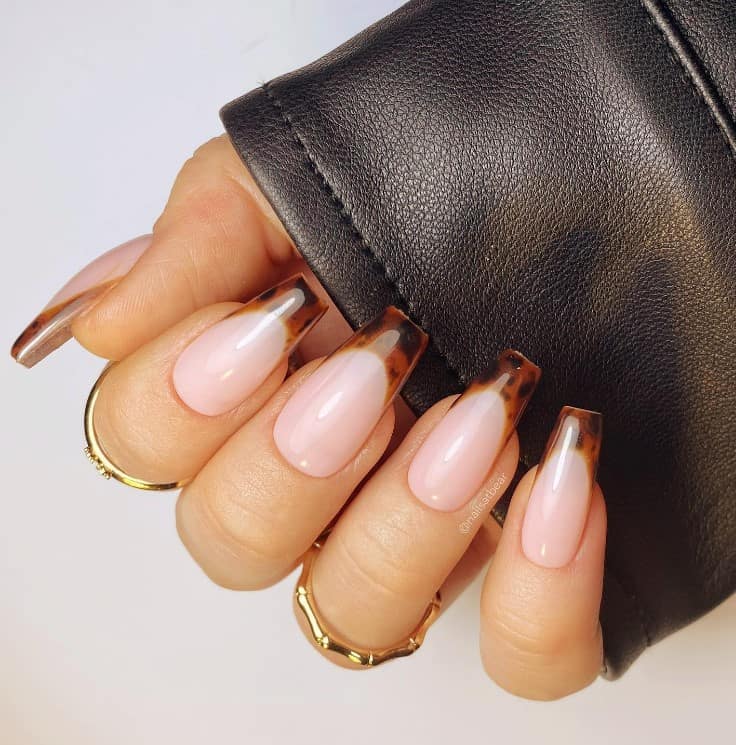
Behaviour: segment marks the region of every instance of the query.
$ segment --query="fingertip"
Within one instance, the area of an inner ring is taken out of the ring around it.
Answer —
[[[534,700],[550,700],[562,698],[589,685],[600,673],[603,657],[603,648],[599,617],[605,554],[606,512],[602,491],[597,484],[592,488],[588,512],[578,547],[572,559],[564,567],[549,567],[531,560],[524,551],[522,532],[530,494],[537,475],[537,468],[530,470],[521,480],[514,494],[497,552],[484,582],[481,600],[481,658],[487,674],[501,687],[515,695]]]
[[[136,296],[126,291],[118,292],[116,287],[110,289],[95,306],[73,320],[71,327],[72,336],[84,349],[101,358],[113,361],[119,361],[134,351],[139,346],[137,337],[130,333],[132,329],[129,319],[133,319],[137,313],[136,304]]]

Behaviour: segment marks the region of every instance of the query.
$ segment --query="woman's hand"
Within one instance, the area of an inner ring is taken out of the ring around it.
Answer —
[[[94,425],[109,458],[128,473],[156,483],[191,479],[178,500],[177,523],[183,543],[212,580],[231,589],[254,590],[269,586],[291,572],[315,540],[334,521],[329,538],[315,560],[312,577],[314,599],[328,627],[357,648],[387,648],[411,634],[440,586],[445,606],[495,552],[481,599],[481,656],[488,675],[512,693],[531,698],[554,699],[586,687],[599,673],[603,661],[599,613],[606,527],[605,506],[594,476],[600,437],[600,415],[575,409],[563,409],[539,470],[528,471],[516,489],[502,534],[488,515],[516,472],[519,446],[514,427],[537,382],[539,370],[518,352],[505,351],[462,397],[441,400],[416,422],[395,397],[427,343],[423,332],[392,308],[350,339],[349,328],[296,253],[291,240],[224,136],[202,146],[183,168],[152,235],[109,253],[75,278],[20,338],[13,353],[28,365],[60,341],[66,327],[91,352],[118,362],[102,381]],[[297,350],[303,366],[287,378],[289,357]],[[337,355],[322,360],[348,339]]]

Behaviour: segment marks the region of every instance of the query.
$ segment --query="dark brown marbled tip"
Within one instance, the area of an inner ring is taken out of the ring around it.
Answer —
[[[300,274],[292,277],[269,289],[249,302],[235,314],[242,314],[252,312],[264,312],[278,316],[286,329],[286,343],[289,348],[306,333],[324,314],[329,306],[311,289],[304,276]]]
[[[507,418],[506,434],[507,438],[516,427],[541,378],[541,369],[522,354],[516,350],[508,349],[501,352],[493,364],[483,373],[472,381],[463,396],[471,395],[475,392],[495,390],[505,402]]]
[[[90,307],[104,291],[110,287],[112,283],[104,283],[51,307],[44,309],[21,333],[11,347],[11,356],[19,363],[28,368],[32,367],[69,340],[72,336],[71,327],[74,319]]]
[[[549,438],[540,462],[540,470],[552,452],[563,449],[577,452],[583,457],[588,467],[592,484],[595,480],[602,440],[603,428],[603,416],[599,412],[568,406],[563,406],[559,414],[556,423]]]
[[[336,353],[361,349],[369,350],[377,355],[385,364],[387,376],[387,401],[391,400],[401,388],[425,350],[428,343],[428,335],[396,307],[389,306],[377,317],[360,328]]]

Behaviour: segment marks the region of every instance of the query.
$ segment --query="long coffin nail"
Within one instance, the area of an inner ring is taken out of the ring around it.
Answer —
[[[61,288],[36,318],[25,328],[11,348],[11,355],[19,363],[29,368],[35,365],[71,338],[71,326],[74,319],[87,310],[98,300],[102,293],[121,280],[130,270],[151,243],[152,235],[143,235],[108,251],[86,266]]]
[[[173,371],[173,382],[178,395],[188,407],[204,415],[215,416],[233,409],[257,389],[282,360],[291,352],[307,332],[327,309],[327,305],[319,299],[309,286],[303,276],[299,275],[285,281],[251,301],[241,309],[210,327],[185,348],[175,364]]]
[[[498,456],[507,443],[536,387],[541,375],[540,369],[521,354],[513,350],[506,350],[500,354],[492,368],[470,384],[464,394],[459,397],[432,431],[414,456],[408,471],[408,482],[411,490],[420,501],[433,509],[449,512],[459,509],[469,501],[482,485]]]
[[[363,327],[314,371],[296,391],[283,408],[275,424],[273,433],[275,444],[285,459],[297,469],[311,476],[328,477],[348,464],[366,441],[387,408],[406,380],[426,347],[427,335],[397,309],[390,306],[378,317]]]
[[[549,439],[537,471],[530,495],[522,528],[522,548],[528,559],[538,565],[550,568],[559,568],[567,565],[577,552],[588,514],[602,438],[602,415],[596,412],[565,406],[560,413],[555,427]]]

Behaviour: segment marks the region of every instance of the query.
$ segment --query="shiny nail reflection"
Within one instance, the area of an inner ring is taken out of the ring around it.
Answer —
[[[540,369],[521,354],[513,350],[506,350],[500,354],[493,366],[483,375],[472,382],[467,389],[455,402],[425,440],[411,462],[408,473],[409,486],[416,497],[429,507],[442,511],[454,511],[466,504],[481,487],[497,458],[507,443],[538,383],[541,373]]]
[[[595,478],[602,438],[602,415],[596,412],[565,406],[560,413],[539,465],[531,491],[522,528],[522,548],[528,559],[538,565],[550,568],[559,568],[568,564],[576,554],[587,518]]]
[[[317,320],[323,315],[327,307],[310,288],[303,276],[299,275],[285,281],[251,301],[240,310],[209,327],[182,352],[173,368],[173,384],[180,398],[191,409],[207,416],[215,416],[231,410],[241,403],[261,385],[282,359],[286,358]]]
[[[403,385],[426,347],[427,335],[397,309],[390,306],[378,317],[363,327],[314,371],[295,392],[282,410],[274,426],[274,442],[285,460],[302,472],[315,477],[328,477],[343,468],[357,453],[370,435],[386,409]]]

